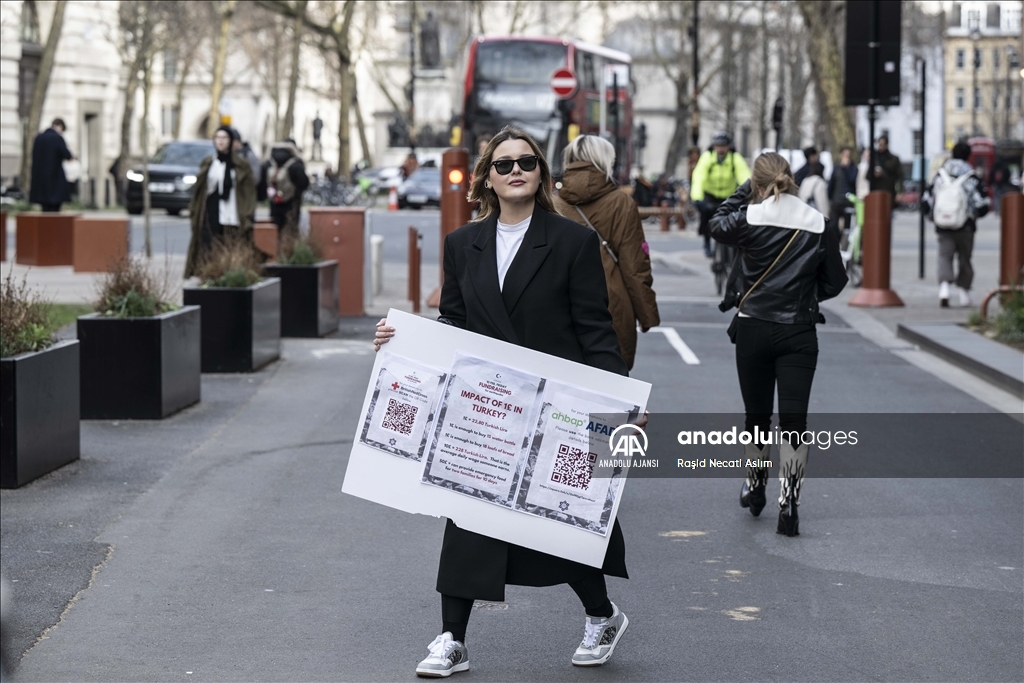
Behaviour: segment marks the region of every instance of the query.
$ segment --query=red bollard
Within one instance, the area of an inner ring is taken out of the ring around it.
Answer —
[[[444,239],[447,235],[471,220],[473,205],[466,199],[470,184],[469,152],[462,148],[450,148],[442,154],[441,177],[440,257],[439,262],[441,267],[439,287],[430,294],[427,301],[428,307],[437,308],[440,300],[440,286],[443,282]]]
[[[422,251],[420,245],[421,235],[415,227],[411,226],[408,229],[408,298],[412,303],[412,313],[420,313],[421,290],[420,271],[422,256]]]
[[[895,307],[904,305],[901,299],[890,287],[891,233],[892,195],[884,191],[873,191],[865,198],[864,223],[862,230],[863,285],[848,302],[849,306],[876,307]]]
[[[1022,268],[1024,268],[1024,194],[1015,192],[1004,194],[1001,200],[1000,278],[999,283],[1003,285],[1015,285],[1022,284]]]

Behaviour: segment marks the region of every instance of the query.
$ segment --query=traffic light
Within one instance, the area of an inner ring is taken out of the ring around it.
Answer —
[[[647,132],[646,125],[643,121],[637,126],[636,137],[636,144],[637,148],[642,149],[646,147],[647,143]]]

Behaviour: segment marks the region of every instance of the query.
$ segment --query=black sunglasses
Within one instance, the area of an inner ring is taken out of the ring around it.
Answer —
[[[529,172],[535,170],[538,164],[539,157],[535,155],[521,157],[515,160],[505,159],[490,162],[499,175],[508,175],[513,169],[513,165],[517,163],[523,172]]]

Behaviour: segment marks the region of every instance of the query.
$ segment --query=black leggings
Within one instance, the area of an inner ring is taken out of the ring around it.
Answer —
[[[806,429],[809,398],[817,361],[818,345],[814,324],[783,324],[742,317],[737,320],[736,361],[741,391],[745,406],[747,431],[752,432],[755,426],[765,433],[770,429],[776,384],[778,388],[779,423],[780,430],[796,430],[802,432]]]
[[[607,589],[604,574],[597,569],[582,579],[569,584],[581,601],[588,616],[607,618],[613,616],[613,608],[607,594]],[[454,640],[465,643],[466,631],[474,600],[441,594],[443,631],[451,632]]]

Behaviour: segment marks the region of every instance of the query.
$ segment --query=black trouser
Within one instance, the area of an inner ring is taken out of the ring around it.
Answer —
[[[832,223],[838,228],[840,236],[851,227],[851,217],[846,208],[853,207],[850,202],[845,200],[842,202],[833,202],[830,207]]]
[[[613,615],[613,608],[607,594],[607,589],[604,574],[596,569],[584,578],[569,584],[581,601],[588,616],[608,618]],[[443,632],[451,632],[454,640],[465,643],[466,631],[474,600],[441,594]]]
[[[763,432],[769,432],[776,386],[778,387],[779,425],[781,430],[796,430],[802,432],[806,429],[809,397],[816,366],[818,346],[814,324],[783,324],[742,317],[737,320],[736,361],[741,391],[745,406],[747,431],[753,432],[755,425]]]
[[[710,250],[710,233],[709,224],[710,220],[715,214],[720,206],[727,198],[719,198],[706,194],[704,199],[695,203],[701,215],[701,220],[698,233],[704,237],[704,246],[706,252]]]

